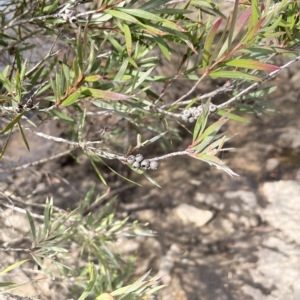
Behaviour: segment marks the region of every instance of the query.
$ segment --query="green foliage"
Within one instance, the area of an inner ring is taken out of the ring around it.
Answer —
[[[44,207],[43,222],[38,222],[30,212],[26,210],[28,221],[30,226],[32,245],[30,249],[25,250],[31,258],[42,270],[53,278],[58,278],[62,279],[70,277],[76,278],[74,288],[74,293],[83,290],[79,299],[85,299],[89,293],[96,296],[119,287],[123,283],[128,282],[128,278],[131,274],[132,266],[127,264],[118,251],[112,249],[118,238],[122,236],[152,235],[152,233],[143,229],[137,222],[132,223],[128,223],[128,217],[122,220],[118,220],[113,209],[116,197],[113,198],[103,205],[100,213],[95,211],[95,207],[103,200],[103,197],[98,196],[93,200],[93,192],[94,188],[91,188],[82,202],[76,209],[69,212],[53,207],[53,199],[47,199]],[[124,288],[114,292],[114,295],[130,294],[135,299],[144,293],[151,293],[151,286],[158,283],[156,278],[149,281],[141,281],[138,287],[132,288]],[[0,275],[8,272],[26,262],[28,259],[16,263],[1,271]],[[9,290],[13,287],[17,287],[13,282],[1,282],[0,287],[8,286]],[[77,256],[71,265],[69,264],[70,258],[70,249],[72,249],[73,255]],[[91,261],[85,265],[80,262]],[[145,280],[149,274],[143,278]],[[4,294],[8,290],[3,290]],[[44,261],[48,261],[47,265]]]
[[[235,1],[230,13],[222,11],[222,2],[194,0],[169,4],[170,0],[122,1],[109,0],[93,1],[72,1],[46,0],[34,2],[23,0],[1,4],[1,19],[0,54],[6,55],[8,64],[0,67],[0,111],[2,119],[0,133],[6,140],[0,154],[0,159],[4,156],[14,131],[19,130],[29,152],[31,143],[26,130],[45,138],[79,148],[82,154],[87,156],[100,180],[99,184],[109,185],[103,174],[104,166],[125,180],[133,181],[117,169],[108,160],[117,160],[158,186],[147,170],[135,169],[126,161],[127,156],[135,153],[142,147],[145,152],[152,153],[151,144],[156,145],[166,154],[148,159],[156,161],[171,159],[177,155],[186,155],[219,168],[230,175],[236,175],[218,156],[220,152],[230,150],[223,145],[231,138],[220,132],[228,121],[248,122],[246,114],[260,114],[266,111],[266,97],[275,89],[261,87],[264,83],[297,60],[295,49],[300,41],[299,1]],[[86,198],[77,209],[70,212],[57,210],[51,199],[46,201],[42,223],[37,223],[31,211],[26,211],[31,230],[32,239],[31,258],[48,274],[59,276],[45,266],[43,259],[47,258],[58,268],[54,271],[82,278],[76,283],[83,291],[79,299],[84,299],[91,294],[98,299],[144,299],[157,289],[157,278],[148,280],[144,277],[131,284],[127,281],[128,273],[119,254],[111,251],[110,243],[117,241],[117,233],[135,229],[136,223],[128,225],[128,219],[118,221],[112,209],[115,198],[103,206],[100,214],[94,215],[89,209],[92,192]],[[52,118],[60,119],[65,132],[71,132],[69,140],[31,130],[33,126]],[[114,119],[117,125],[103,136],[89,136],[88,123],[96,115],[100,124],[106,123],[108,117]],[[72,243],[76,244],[86,265],[72,268],[64,258]],[[223,86],[204,95],[199,87],[201,83],[210,78],[227,80]],[[182,127],[190,134],[190,145],[185,149],[174,149],[175,141],[180,145]],[[172,88],[181,85],[182,80],[189,81],[192,88],[175,98]],[[27,54],[38,48],[35,38],[48,44],[47,51],[36,51],[42,56],[36,59]],[[284,66],[275,66],[273,58],[280,55],[294,57],[292,62]],[[60,57],[60,51],[53,50],[58,41],[63,41],[71,53]],[[226,93],[221,102],[215,103],[214,96]],[[160,65],[166,65],[166,72],[160,72]],[[198,114],[193,114],[192,108],[197,110]]]

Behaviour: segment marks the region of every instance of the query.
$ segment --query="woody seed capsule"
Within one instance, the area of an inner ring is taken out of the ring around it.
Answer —
[[[132,166],[132,167],[134,170],[138,170],[140,166],[140,163],[136,161],[135,161]]]
[[[150,163],[150,167],[152,170],[156,170],[158,166],[158,162],[156,161],[151,161]]]
[[[132,164],[135,160],[135,156],[133,155],[129,155],[131,156],[127,157],[126,161],[130,164]]]
[[[147,170],[150,164],[149,160],[143,160],[141,163],[141,167],[143,170]]]
[[[141,154],[137,154],[135,160],[135,161],[140,162],[143,160],[143,156]]]

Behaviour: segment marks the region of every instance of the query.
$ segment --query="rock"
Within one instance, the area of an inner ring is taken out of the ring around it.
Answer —
[[[224,199],[220,197],[220,195],[216,193],[207,194],[201,193],[196,193],[194,200],[200,203],[203,203],[218,210],[223,210],[225,207]]]
[[[276,158],[271,158],[267,160],[266,163],[266,171],[271,172],[275,171],[278,167],[280,163],[278,159]]]
[[[294,181],[280,181],[276,182],[268,182],[263,184],[262,188],[262,192],[267,199],[269,203],[268,207],[262,212],[265,219],[275,228],[279,229],[295,242],[300,245],[300,234],[299,236],[300,228],[299,216],[300,206],[300,186],[298,182]]]
[[[229,191],[224,193],[225,198],[230,199],[237,199],[241,200],[242,204],[241,203],[242,209],[247,210],[254,209],[257,205],[257,200],[256,195],[252,192],[240,190],[236,191]]]
[[[249,273],[254,282],[251,289],[246,284],[242,289],[246,294],[250,295],[255,299],[278,300],[293,299],[298,300],[299,290],[300,286],[299,281],[300,274],[299,265],[300,261],[299,256],[299,248],[294,245],[275,237],[270,237],[264,241],[262,246],[257,253],[258,261],[255,268],[249,269]],[[262,295],[259,294],[263,291]]]
[[[199,209],[193,206],[186,204],[181,204],[175,208],[175,212],[180,219],[181,219],[184,224],[194,223],[197,227],[201,227],[203,226],[212,219],[213,215],[212,211]]]
[[[278,139],[277,144],[280,148],[291,149],[296,150],[300,148],[300,130],[295,128],[288,128],[285,132],[280,135]]]

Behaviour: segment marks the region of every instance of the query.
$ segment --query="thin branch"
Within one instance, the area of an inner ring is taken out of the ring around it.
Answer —
[[[173,102],[171,106],[174,106],[190,95],[190,94],[194,92],[194,91],[200,83],[207,75],[205,72],[198,80],[194,85],[189,91],[174,102]]]
[[[247,88],[243,90],[235,96],[231,98],[227,101],[217,106],[218,109],[224,108],[229,106],[232,103],[237,100],[242,96],[246,94],[250,91],[256,89],[262,85],[266,82],[274,78],[278,73],[287,68],[296,62],[300,60],[300,56],[299,56],[294,59],[286,64],[280,67],[280,69],[274,71],[269,74],[259,82],[257,82],[251,85]]]
[[[17,26],[29,23],[33,23],[37,21],[44,21],[48,19],[54,19],[59,17],[58,14],[54,14],[52,15],[47,15],[43,16],[35,17],[28,19],[17,21],[14,20],[12,21],[7,25],[1,28],[0,31],[2,31],[11,28],[15,26]]]
[[[7,297],[13,298],[17,300],[33,300],[37,299],[38,296],[31,297],[21,296],[15,294],[7,293],[3,293],[4,296]]]
[[[45,163],[51,160],[53,160],[66,155],[74,151],[77,148],[73,148],[57,154],[51,156],[46,158],[40,159],[40,160],[25,164],[21,165],[11,169],[0,170],[0,173],[7,172],[17,171],[29,168],[30,167],[35,166],[40,164]]]
[[[28,253],[32,252],[32,249],[28,248],[11,248],[9,247],[5,248],[1,248],[0,246],[0,252],[23,252]]]
[[[26,210],[21,208],[17,207],[16,206],[3,203],[0,204],[15,211],[23,214],[26,214]],[[37,219],[44,220],[44,216],[43,215],[39,215],[34,213],[31,213],[32,217],[36,218]]]
[[[17,45],[21,43],[25,40],[26,40],[31,37],[45,30],[41,29],[40,29],[35,31],[34,31],[23,37],[5,47],[0,50],[0,54],[1,54],[13,48]]]

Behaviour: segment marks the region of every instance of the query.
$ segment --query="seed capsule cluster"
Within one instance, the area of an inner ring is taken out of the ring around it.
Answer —
[[[197,107],[190,107],[189,109],[185,109],[182,113],[182,115],[181,117],[184,122],[187,122],[194,123],[203,111],[203,106],[201,105]],[[217,106],[211,103],[210,102],[209,112],[213,112],[217,110]]]
[[[128,164],[131,164],[133,169],[136,170],[137,170],[140,168],[144,170],[150,169],[155,170],[158,168],[158,162],[156,161],[152,161],[145,159],[144,158],[141,154],[137,154],[136,156],[132,155],[128,156],[126,160]]]

